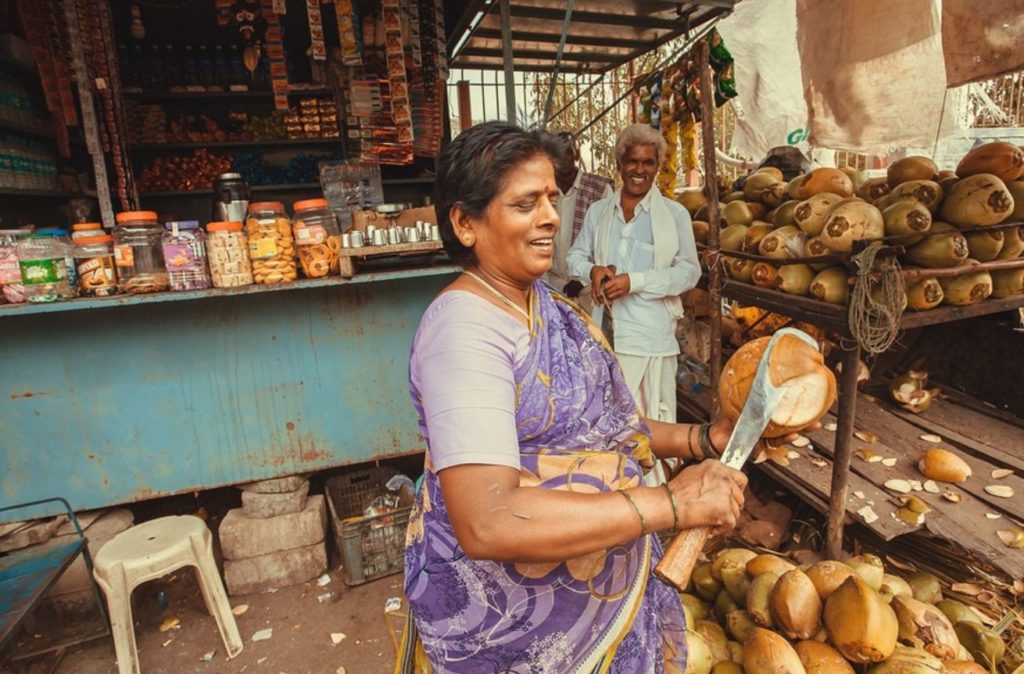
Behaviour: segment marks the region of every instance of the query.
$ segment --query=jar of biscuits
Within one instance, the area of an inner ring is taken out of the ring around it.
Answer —
[[[297,252],[304,276],[308,278],[317,278],[339,273],[339,254],[341,246],[340,230],[336,216],[329,208],[326,199],[312,199],[295,202],[294,207],[293,229]]]
[[[111,236],[100,231],[96,236],[80,236],[75,239],[74,260],[79,280],[80,295],[88,297],[105,297],[117,294],[118,290]]]
[[[214,288],[226,288],[244,286],[253,283],[253,276],[249,256],[248,241],[241,222],[233,221],[220,221],[207,223],[207,248],[210,273]]]
[[[138,294],[164,291],[168,289],[169,282],[163,255],[162,244],[163,229],[160,225],[155,212],[149,211],[131,211],[120,213],[116,216],[116,226],[113,233],[114,255],[119,287],[122,293]]]
[[[273,284],[296,280],[297,276],[291,222],[285,211],[284,205],[279,202],[253,202],[249,207],[246,222],[246,230],[249,241],[249,249],[254,281],[258,284]]]

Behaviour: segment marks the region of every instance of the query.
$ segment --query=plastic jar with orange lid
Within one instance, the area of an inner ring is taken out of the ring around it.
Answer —
[[[254,202],[249,205],[246,221],[246,230],[249,241],[249,249],[254,281],[258,284],[273,284],[296,280],[297,275],[291,221],[287,215],[283,204],[279,202]]]
[[[74,260],[79,280],[79,292],[81,296],[105,297],[117,294],[118,288],[112,245],[112,236],[101,231],[95,236],[75,236]]]
[[[94,237],[107,235],[107,232],[103,230],[102,224],[98,222],[91,222],[87,223],[76,223],[72,225],[71,238],[73,242],[77,242],[77,239],[84,237]]]
[[[165,291],[169,288],[169,282],[162,249],[162,237],[164,229],[159,222],[154,211],[131,211],[116,214],[116,226],[113,233],[114,255],[120,291],[136,294]]]
[[[237,287],[252,284],[253,277],[249,254],[247,235],[243,230],[243,223],[235,221],[219,221],[207,223],[207,251],[209,268],[214,287],[219,288]]]
[[[304,275],[308,278],[322,277],[339,272],[339,254],[341,246],[340,231],[336,215],[329,209],[327,199],[311,199],[295,202],[294,207],[293,228],[297,252]]]

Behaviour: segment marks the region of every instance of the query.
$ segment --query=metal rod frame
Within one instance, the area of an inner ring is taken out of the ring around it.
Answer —
[[[545,103],[542,123],[545,128],[549,120],[556,85],[563,57],[566,40],[572,19],[575,2],[575,0],[568,0],[560,38],[557,49],[557,52]]]

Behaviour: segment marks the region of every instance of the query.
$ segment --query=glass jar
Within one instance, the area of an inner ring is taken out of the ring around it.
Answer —
[[[281,202],[256,202],[250,204],[246,220],[246,230],[248,235],[250,256],[254,280],[258,284],[273,284],[296,280],[297,273],[291,223]]]
[[[253,284],[253,276],[249,256],[248,241],[241,222],[235,221],[220,221],[207,223],[207,246],[209,267],[213,286],[219,288],[235,287]]]
[[[79,281],[79,292],[80,296],[105,297],[117,294],[118,289],[111,235],[101,234],[92,237],[80,236],[75,239],[74,259]]]
[[[102,236],[106,234],[102,227],[102,223],[93,222],[91,223],[76,223],[72,225],[71,237],[73,242],[82,237],[93,237]]]
[[[206,233],[199,227],[198,221],[168,222],[162,240],[162,248],[171,290],[198,290],[210,288],[211,282],[207,267]]]
[[[341,245],[340,231],[336,215],[329,209],[327,199],[311,199],[295,202],[294,207],[293,230],[298,257],[304,274],[307,278],[317,278],[339,273],[339,256]]]
[[[67,259],[65,246],[60,240],[49,234],[36,232],[18,242],[17,251],[26,300],[35,303],[51,302],[74,297],[73,291],[69,283]]]
[[[116,226],[113,233],[114,255],[120,292],[136,294],[165,291],[169,286],[162,248],[163,229],[158,222],[156,213],[151,211],[132,211],[120,213],[116,217]]]
[[[19,230],[0,230],[0,292],[0,303],[20,303],[25,301],[25,294],[17,250],[18,242],[30,233],[26,230]]]

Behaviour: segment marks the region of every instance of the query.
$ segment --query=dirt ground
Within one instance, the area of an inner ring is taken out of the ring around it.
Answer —
[[[389,576],[360,586],[346,587],[339,571],[333,569],[330,582],[322,586],[315,581],[270,592],[231,597],[233,607],[249,606],[236,620],[245,645],[241,654],[229,661],[214,620],[206,612],[193,574],[188,569],[138,587],[134,594],[135,629],[142,672],[149,674],[223,673],[284,674],[391,674],[396,652],[387,623],[391,621],[397,639],[406,607],[403,598],[402,614],[385,615],[385,604],[390,597],[401,597],[401,575]],[[116,671],[113,645],[109,637],[67,651],[54,673],[58,674],[108,674]],[[170,617],[180,619],[180,627],[161,632],[161,624]],[[253,641],[254,633],[270,628],[273,635],[267,640]],[[332,635],[344,635],[336,645],[332,640]]]

